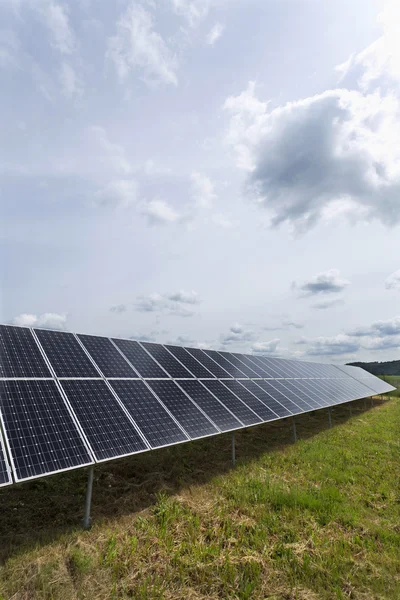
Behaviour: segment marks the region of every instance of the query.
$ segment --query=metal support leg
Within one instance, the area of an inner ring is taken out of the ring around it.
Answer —
[[[90,512],[92,492],[93,483],[94,467],[90,466],[88,472],[88,478],[86,495],[85,504],[85,511],[83,521],[83,529],[89,529],[91,523]]]
[[[328,411],[328,416],[329,428],[333,427],[332,426],[331,409],[329,406]]]
[[[296,424],[294,416],[293,418],[292,416],[293,433],[294,442],[298,441],[297,440]]]
[[[235,465],[236,460],[235,451],[235,435],[236,434],[232,433],[232,463],[234,467]]]
[[[349,407],[350,417],[352,417],[352,407],[351,403],[349,403]]]
[[[364,410],[367,410],[367,400],[365,397],[364,402]]]
[[[374,405],[374,400],[372,396],[371,398],[371,407],[375,406]]]

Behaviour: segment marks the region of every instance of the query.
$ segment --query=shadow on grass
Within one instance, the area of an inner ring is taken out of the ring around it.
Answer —
[[[91,515],[94,523],[124,515],[138,512],[154,504],[157,495],[162,489],[169,493],[175,493],[184,488],[203,483],[233,468],[231,460],[231,433],[149,452],[95,466]],[[63,535],[81,529],[87,478],[87,470],[81,469],[4,488],[0,492],[1,515],[0,520],[0,563],[18,553],[59,538]],[[293,443],[293,432],[291,418],[235,432],[236,444],[236,460],[247,464],[264,453],[283,448]],[[301,439],[307,439],[328,428],[328,410],[320,410],[296,417],[297,436]],[[350,406],[354,417],[371,408],[371,401],[358,400],[351,403],[332,408],[332,426],[343,423],[350,418]],[[387,400],[383,397],[374,400],[376,406]]]

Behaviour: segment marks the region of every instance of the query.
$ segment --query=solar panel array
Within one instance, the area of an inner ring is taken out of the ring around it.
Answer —
[[[243,428],[390,391],[393,387],[357,367],[323,364],[149,343],[56,331],[0,325],[0,486],[16,482],[67,470]]]

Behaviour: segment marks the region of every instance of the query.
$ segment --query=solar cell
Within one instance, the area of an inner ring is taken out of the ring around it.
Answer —
[[[199,381],[187,380],[183,380],[178,383],[190,397],[207,415],[221,431],[227,431],[237,429],[243,427],[243,425],[226,407],[220,400],[215,398]]]
[[[242,385],[242,381],[240,382],[236,380],[227,380],[223,382],[223,386],[224,385],[250,407],[255,413],[259,415],[261,419],[265,422],[273,420],[278,418],[278,416],[246,388]]]
[[[68,332],[35,329],[34,330],[53,369],[58,377],[74,378],[78,377],[89,378],[97,378],[101,376],[88,357],[73,334]]]
[[[231,378],[231,375],[208,356],[200,349],[188,348],[184,348],[195,358],[209,371],[217,378]]]
[[[107,378],[137,378],[138,375],[109,339],[104,337],[89,335],[78,334],[78,338],[83,344],[103,374]]]
[[[0,325],[0,378],[50,378],[52,375],[29,328]]]
[[[183,392],[173,380],[165,380],[163,381],[148,381],[149,385],[156,394],[191,438],[195,439],[218,433],[217,429],[205,416],[200,410]]]
[[[263,390],[255,381],[249,380],[242,380],[240,383],[249,391],[253,394],[271,410],[281,418],[284,418],[291,415],[291,411],[281,404],[272,396]]]
[[[247,365],[242,362],[239,358],[232,353],[221,351],[220,350],[219,354],[230,363],[239,369],[243,373],[245,377],[250,378],[257,378],[261,376],[254,370]]]
[[[131,340],[126,340],[115,338],[113,338],[113,341],[116,345],[126,357],[140,375],[145,378],[167,378],[168,375],[139,344],[138,342]]]
[[[246,358],[262,369],[267,374],[267,378],[274,378],[282,376],[271,369],[271,368],[266,366],[266,365],[263,361],[262,363],[261,357],[256,357],[258,356],[251,355]]]
[[[100,461],[145,451],[147,447],[126,413],[103,380],[62,380],[61,384],[66,394],[68,400],[85,434],[97,460]]]
[[[192,378],[193,374],[190,372],[173,356],[162,345],[142,342],[142,346],[146,349],[169,374],[173,378]]]
[[[17,481],[45,475],[94,463],[86,446],[55,382],[51,380],[21,381],[0,381],[0,410],[2,414],[6,439],[12,460],[15,477]]]
[[[232,392],[224,386],[221,381],[209,380],[203,382],[204,384],[245,426],[253,425],[261,422],[261,418],[257,415]]]
[[[146,438],[152,448],[175,444],[185,441],[189,439],[162,405],[142,380],[113,380],[110,383],[116,393]]]
[[[296,389],[297,389],[313,400],[317,405],[320,408],[328,405],[329,403],[325,396],[327,394],[322,394],[317,391],[314,387],[314,382],[309,380],[295,380]]]
[[[290,399],[292,399],[302,410],[306,411],[320,407],[318,403],[307,395],[297,386],[297,380],[285,380],[285,382],[279,382],[279,385],[275,385],[278,389]]]
[[[282,405],[289,410],[291,414],[297,414],[304,411],[298,407],[298,405],[288,398],[280,391],[276,388],[275,384],[279,382],[275,381],[273,386],[270,381],[260,380],[262,381],[257,381],[257,385],[258,385],[272,397],[276,400]]]
[[[196,378],[214,378],[214,375],[209,371],[184,348],[182,347],[170,345],[164,345],[185,367],[191,371]]]
[[[213,360],[228,373],[231,377],[236,378],[245,378],[246,376],[243,371],[242,371],[231,363],[217,351],[209,350],[202,350],[206,355]]]
[[[233,355],[257,374],[257,377],[265,378],[269,378],[270,376],[269,372],[265,369],[251,360],[251,357],[243,354],[238,353],[234,353]]]
[[[11,473],[6,456],[5,447],[2,440],[0,435],[0,487],[7,485],[12,483]]]

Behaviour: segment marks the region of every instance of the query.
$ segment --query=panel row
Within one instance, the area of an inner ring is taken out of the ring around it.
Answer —
[[[112,379],[107,381],[99,379],[29,380],[0,380],[0,413],[15,479],[20,481],[166,446],[201,438],[307,412],[371,395],[370,389],[352,377],[334,380],[206,380],[186,379],[178,381],[163,379],[145,381],[138,379]],[[0,456],[0,483],[9,483],[6,459]]]
[[[162,378],[189,379],[346,379],[357,367],[347,367],[345,371],[332,365],[277,359],[268,357],[156,344],[129,340],[55,331],[0,325],[0,378],[97,378],[158,379]]]

